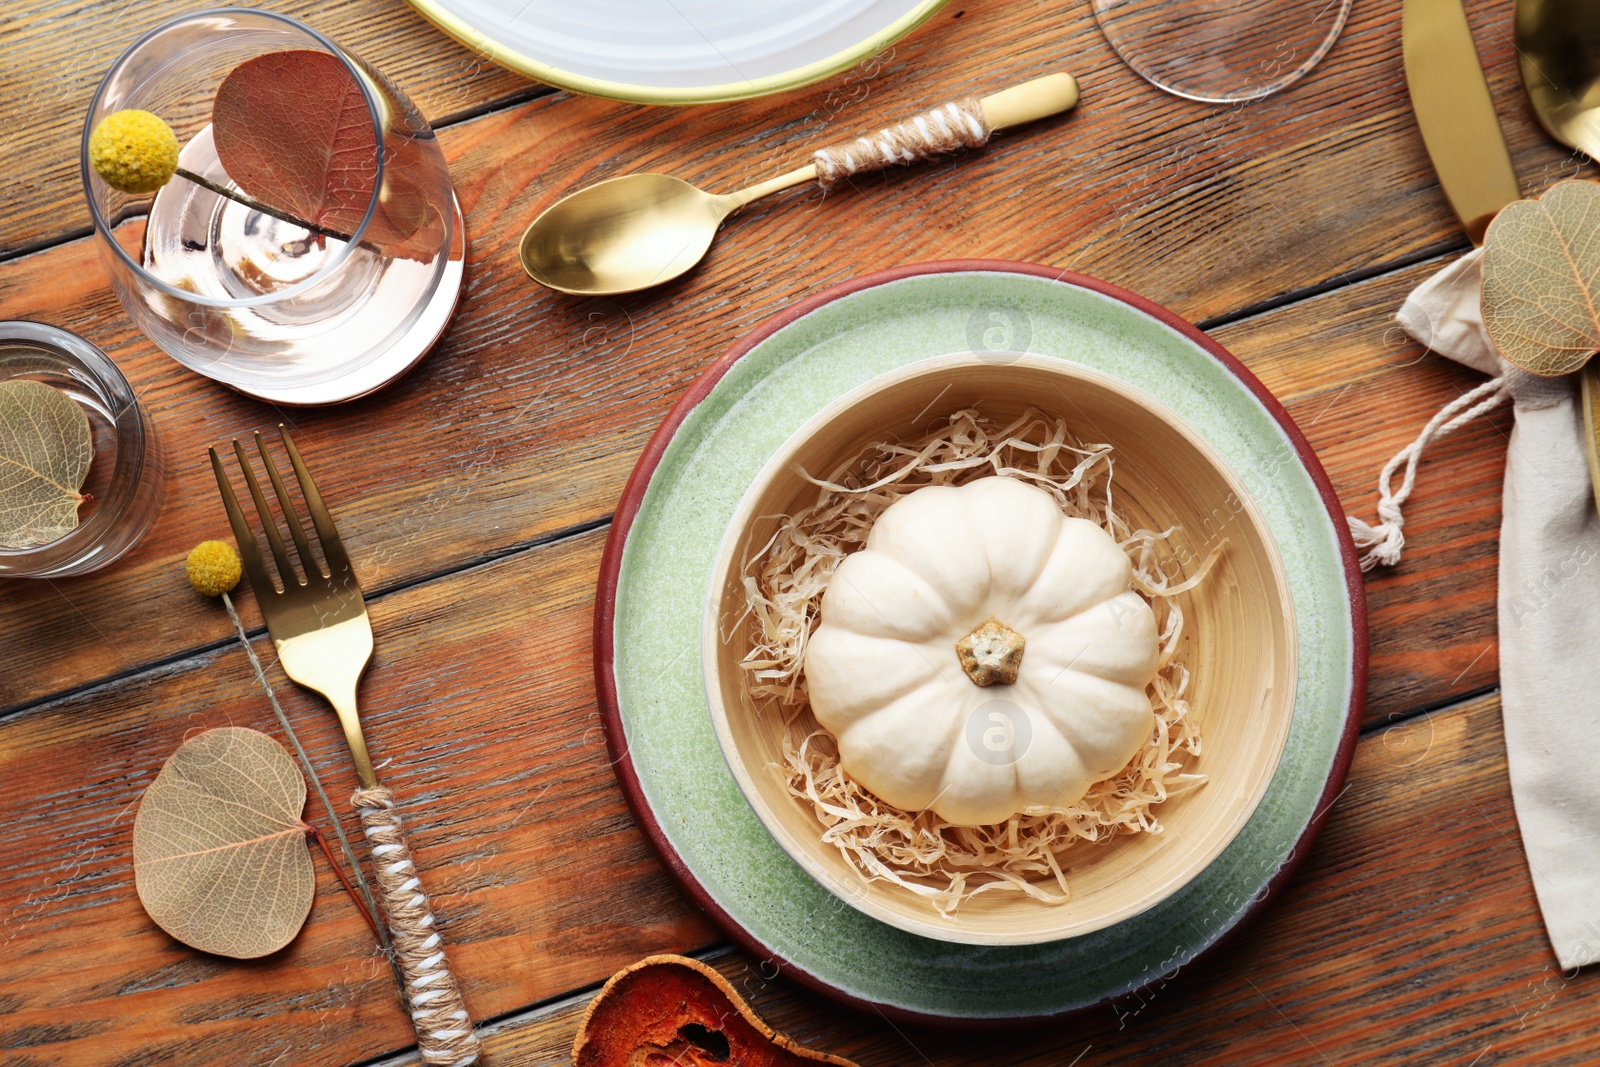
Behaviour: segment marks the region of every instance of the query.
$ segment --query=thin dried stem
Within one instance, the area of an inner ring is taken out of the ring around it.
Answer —
[[[291,742],[302,768],[322,805],[359,888],[360,900],[356,901],[358,909],[369,915],[376,913],[376,905],[359,863],[311,760],[280,703],[250,642],[230,595],[224,591],[221,598],[235,627],[237,637],[243,646],[258,682],[262,687],[275,716]],[[373,924],[380,945],[394,967],[393,948],[387,930],[377,924]],[[348,888],[349,884],[335,866],[335,871]],[[403,979],[396,970],[397,980],[404,986]]]
[[[328,861],[332,870],[380,943],[384,940],[384,935],[375,917],[367,908],[335,858],[324,836],[318,827],[309,823],[302,823],[306,832],[317,844]]]
[[[352,235],[322,226],[268,205],[236,189],[231,189],[180,166],[174,170],[177,175],[214,193],[261,213],[321,235],[347,242],[353,240]]]

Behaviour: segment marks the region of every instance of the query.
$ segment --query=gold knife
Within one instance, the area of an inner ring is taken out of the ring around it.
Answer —
[[[1445,193],[1475,247],[1482,244],[1490,221],[1501,208],[1521,197],[1518,182],[1473,41],[1462,0],[1405,0],[1402,29],[1404,63],[1410,96],[1423,139]]]
[[[1402,27],[1404,65],[1412,104],[1423,139],[1443,189],[1473,244],[1481,247],[1489,223],[1502,208],[1521,197],[1518,182],[1472,38],[1462,0],[1405,0]],[[1600,376],[1600,360],[1591,360],[1580,374],[1581,404],[1584,413],[1591,482],[1600,509]]]

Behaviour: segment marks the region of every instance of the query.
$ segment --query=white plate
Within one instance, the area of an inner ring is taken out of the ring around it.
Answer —
[[[447,32],[494,61],[546,83],[588,94],[643,103],[686,104],[745,99],[806,85],[846,69],[893,44],[933,14],[945,0],[544,0],[410,0],[414,7]]]

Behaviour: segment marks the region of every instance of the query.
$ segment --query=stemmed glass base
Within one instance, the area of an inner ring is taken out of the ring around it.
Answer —
[[[1095,17],[1111,46],[1136,73],[1158,87],[1181,97],[1209,103],[1233,103],[1262,98],[1295,82],[1317,65],[1337,40],[1345,24],[1353,0],[1091,0]]]

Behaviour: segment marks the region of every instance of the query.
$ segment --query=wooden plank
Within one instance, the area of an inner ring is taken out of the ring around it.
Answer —
[[[1211,108],[1156,93],[1116,61],[1088,19],[1042,19],[1041,10],[982,1],[906,40],[892,56],[832,84],[792,96],[710,109],[666,110],[555,96],[454,126],[442,135],[468,216],[473,258],[463,308],[437,352],[388,393],[331,411],[287,412],[242,399],[171,364],[126,323],[86,240],[0,265],[0,316],[41,318],[75,329],[107,349],[128,372],[168,440],[170,506],[151,538],[126,560],[101,575],[34,586],[9,582],[0,621],[8,668],[0,677],[0,707],[15,706],[224,638],[217,621],[192,625],[173,568],[190,545],[221,530],[203,447],[288,418],[322,468],[339,463],[335,501],[371,591],[414,581],[608,515],[635,456],[670,403],[712,358],[763,318],[832,281],[896,262],[967,255],[1008,256],[1071,266],[1129,286],[1201,320],[1396,257],[1459,243],[1406,108],[1395,41],[1398,12],[1364,5],[1326,62],[1294,90],[1242,108]],[[541,207],[578,184],[631,169],[664,168],[722,187],[767,176],[794,163],[799,145],[837,138],[940,97],[1019,80],[1064,65],[1085,74],[1086,100],[1077,114],[1002,138],[984,153],[874,179],[826,199],[802,189],[775,198],[727,226],[707,266],[680,283],[614,300],[577,300],[532,288],[515,261],[515,236]],[[1404,284],[1323,295],[1252,359],[1278,355],[1300,367],[1274,388],[1309,390],[1310,403],[1286,396],[1295,414],[1312,419],[1346,381],[1323,377],[1329,346],[1347,345],[1340,366],[1374,375],[1366,404],[1341,406],[1328,425],[1357,432],[1317,438],[1357,509],[1370,508],[1370,476],[1465,374],[1421,364],[1383,338]],[[1482,682],[1493,655],[1470,665],[1481,646],[1440,666],[1410,655],[1414,675],[1377,690],[1379,715]],[[1506,116],[1519,160],[1546,176],[1561,158],[1521,113]],[[1499,458],[1474,451],[1468,468],[1475,507],[1492,498]],[[1399,601],[1394,616],[1408,626],[1441,610],[1437,598]],[[1508,45],[1485,48],[1497,87],[1515,70]],[[1323,322],[1347,316],[1351,333],[1313,344]],[[1260,316],[1221,334],[1236,346],[1273,316]],[[1488,596],[1480,584],[1451,602],[1478,612]],[[1479,513],[1469,549],[1484,552]],[[1465,435],[1456,449],[1493,440]]]
[[[1444,709],[1370,734],[1360,744],[1350,781],[1317,845],[1282,897],[1213,960],[1177,973],[1148,991],[1124,997],[1084,1018],[1039,1029],[970,1036],[918,1029],[841,1009],[792,985],[744,954],[723,948],[709,957],[771,1024],[812,1048],[850,1057],[867,1067],[936,1064],[940,1067],[1087,1067],[1132,1063],[1281,1065],[1374,1064],[1428,1065],[1585,1064],[1593,1062],[1593,1006],[1600,974],[1560,972],[1544,933],[1512,814],[1496,697]],[[486,1032],[486,1047],[499,1067],[564,1064],[588,995],[501,1022]],[[414,1064],[414,1057],[398,1057],[384,1067]]]
[[[466,998],[481,1019],[593,983],[641,954],[705,945],[714,936],[703,917],[674,890],[629,816],[613,777],[594,706],[588,635],[601,536],[593,532],[391,596],[371,607],[379,650],[362,692],[366,734],[385,781],[396,791]],[[371,934],[318,856],[318,896],[308,926],[289,948],[264,960],[236,963],[187,950],[153,926],[136,901],[131,870],[131,834],[137,799],[167,756],[191,733],[219,725],[248,725],[280,735],[240,648],[235,644],[0,721],[0,775],[7,783],[9,815],[0,829],[0,936],[8,961],[0,971],[0,1063],[84,1065],[141,1062],[180,1064],[345,1063],[405,1047],[414,1040]],[[268,650],[264,652],[285,705],[340,807],[355,785],[347,750],[324,703],[283,681]],[[222,613],[221,605],[194,600],[193,618]],[[307,818],[328,825],[313,798]]]
[[[0,254],[51,240],[90,224],[79,175],[80,137],[94,90],[115,59],[140,35],[167,20],[198,9],[183,0],[142,0],[134,6],[120,0],[63,0],[59,2],[9,5],[0,16],[0,37],[5,43],[6,62],[0,68],[0,117],[7,131],[8,163],[0,177]],[[271,10],[302,20],[374,65],[401,86],[433,122],[531,91],[530,81],[490,62],[438,31],[402,0],[284,0]]]

